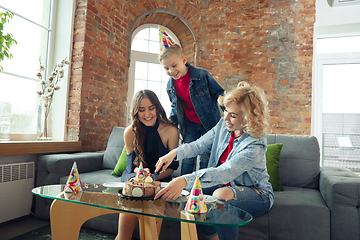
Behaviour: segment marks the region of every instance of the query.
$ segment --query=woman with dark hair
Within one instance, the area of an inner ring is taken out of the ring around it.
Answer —
[[[146,176],[152,176],[155,171],[155,165],[159,157],[164,155],[178,146],[179,138],[178,130],[166,116],[166,114],[156,94],[150,90],[141,90],[134,95],[131,108],[132,124],[125,129],[124,138],[127,156],[127,166],[121,177],[121,181],[126,181],[135,176],[141,163],[142,163]],[[118,234],[115,239],[118,240],[131,239],[135,226],[138,221],[136,215],[121,213],[119,216],[119,225]],[[162,181],[170,181],[172,172],[176,170],[179,164],[175,162],[164,171],[157,176],[155,180]]]
[[[156,170],[165,170],[173,162],[186,158],[193,157],[208,151],[211,151],[208,168],[175,178],[164,188],[158,192],[155,198],[176,199],[185,187],[191,189],[197,176],[199,178],[204,194],[210,194],[250,213],[253,217],[257,217],[267,212],[272,206],[274,202],[274,195],[267,171],[265,155],[267,148],[265,132],[267,125],[268,112],[267,103],[263,90],[255,86],[251,86],[245,82],[240,82],[236,88],[219,99],[219,103],[225,106],[224,116],[218,124],[197,140],[191,143],[182,145],[159,159]],[[200,227],[209,239],[238,239],[238,227],[220,227],[212,228]]]

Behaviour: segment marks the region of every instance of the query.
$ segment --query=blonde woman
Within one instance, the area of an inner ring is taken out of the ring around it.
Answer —
[[[224,117],[219,121],[217,125],[196,141],[176,148],[158,160],[156,170],[165,170],[174,159],[178,160],[196,156],[207,151],[211,151],[208,168],[175,178],[155,196],[155,198],[176,199],[184,188],[191,188],[198,175],[204,194],[210,194],[248,212],[256,217],[265,213],[272,207],[274,200],[274,195],[267,171],[265,156],[267,145],[265,131],[268,116],[267,103],[263,90],[255,86],[251,86],[245,82],[240,82],[236,88],[219,99],[219,103],[225,107]],[[216,228],[217,232],[211,228],[202,227],[204,234],[210,239],[238,239],[238,228]]]

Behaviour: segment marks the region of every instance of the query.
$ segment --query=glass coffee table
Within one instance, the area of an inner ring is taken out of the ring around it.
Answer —
[[[145,240],[158,240],[162,222],[162,218],[181,222],[181,239],[193,240],[197,240],[196,224],[212,226],[223,226],[225,227],[246,225],[252,221],[252,216],[247,212],[213,198],[209,198],[206,202],[208,210],[207,213],[199,214],[191,214],[184,211],[186,203],[186,196],[181,196],[175,201],[168,202],[160,199],[154,200],[128,200],[118,196],[118,188],[109,188],[105,187],[101,184],[83,184],[83,192],[77,193],[64,193],[64,184],[37,187],[32,190],[33,194],[45,198],[54,199],[51,206],[50,213],[50,217],[52,240],[73,240],[78,239],[81,226],[86,221],[97,216],[113,213],[119,213],[123,212],[136,215],[139,220],[140,239]]]

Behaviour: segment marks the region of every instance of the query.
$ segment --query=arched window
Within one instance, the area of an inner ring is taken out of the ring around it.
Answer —
[[[159,38],[158,25],[152,24],[145,24],[136,29],[133,33],[132,38],[129,75],[128,94],[128,111],[127,125],[130,124],[131,118],[129,113],[132,99],[135,93],[143,89],[148,89],[154,91],[157,95],[168,116],[169,116],[171,109],[171,105],[166,91],[166,87],[169,77],[161,65],[158,60],[159,48]],[[176,43],[180,45],[177,38],[168,28],[161,26],[172,38]]]

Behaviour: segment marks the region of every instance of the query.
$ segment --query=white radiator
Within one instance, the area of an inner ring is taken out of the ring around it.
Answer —
[[[34,187],[34,162],[25,162],[27,163],[5,164],[0,166],[0,223],[7,221],[30,214],[32,202],[32,196],[33,196],[31,191]]]

